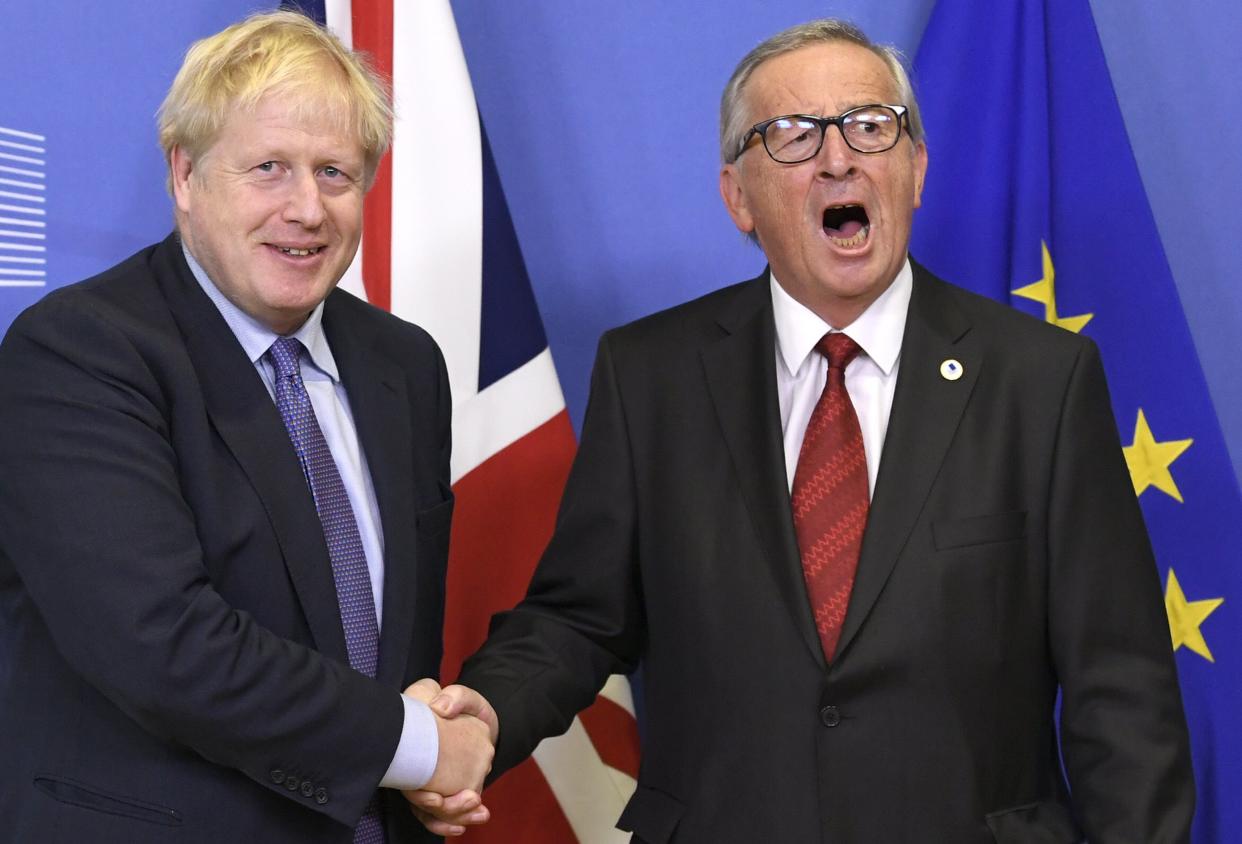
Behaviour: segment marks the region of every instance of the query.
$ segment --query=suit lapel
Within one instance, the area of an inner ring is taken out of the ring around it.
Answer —
[[[383,627],[381,631],[377,680],[394,687],[402,682],[415,618],[415,532],[414,463],[409,433],[412,429],[406,383],[401,367],[374,347],[367,332],[351,322],[343,292],[330,295],[324,311],[324,328],[336,360],[378,502],[384,540],[384,596],[374,596],[383,602]]]
[[[348,665],[348,661],[331,567],[318,516],[279,413],[250,360],[213,304],[199,286],[185,262],[178,239],[170,235],[152,257],[155,273],[184,337],[187,351],[199,378],[207,410],[215,428],[253,486],[266,511],[317,650]]]
[[[768,565],[806,645],[821,664],[824,658],[807,599],[790,507],[775,377],[775,331],[767,273],[741,289],[732,309],[718,320],[726,335],[700,352],[715,410],[739,478],[741,492],[757,532]]]
[[[921,512],[983,365],[976,335],[970,335],[970,322],[949,296],[949,287],[912,262],[915,279],[902,345],[900,368],[881,463],[855,580],[837,652],[842,657],[877,600]],[[943,361],[956,359],[964,369],[961,377],[953,382],[940,374]]]

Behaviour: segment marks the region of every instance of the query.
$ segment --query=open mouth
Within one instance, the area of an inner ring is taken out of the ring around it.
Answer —
[[[870,228],[869,219],[864,207],[856,204],[849,204],[826,208],[823,215],[823,229],[834,245],[843,248],[853,248],[861,246],[866,242]]]
[[[322,246],[307,248],[284,247],[273,245],[276,250],[284,254],[299,257],[305,257],[317,254],[326,247]]]

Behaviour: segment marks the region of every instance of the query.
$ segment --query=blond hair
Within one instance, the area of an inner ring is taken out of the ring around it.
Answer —
[[[177,146],[196,159],[208,150],[235,109],[251,110],[268,94],[291,95],[295,116],[334,115],[358,141],[365,156],[365,184],[369,187],[379,162],[391,143],[393,112],[389,86],[370,65],[365,56],[344,46],[334,35],[301,13],[288,11],[256,14],[192,45],[157,115],[159,139],[169,170],[169,189],[171,193],[171,154]]]

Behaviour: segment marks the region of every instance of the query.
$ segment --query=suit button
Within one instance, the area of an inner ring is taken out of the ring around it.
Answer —
[[[323,805],[327,803],[329,799],[328,792],[322,787],[315,791],[314,798],[318,804]]]
[[[315,790],[312,782],[308,780],[304,780],[301,785],[300,792],[303,797],[310,798],[313,796]]]
[[[288,775],[284,782],[285,787],[290,791],[296,792],[298,789],[301,783],[300,779],[294,775]]]
[[[282,784],[285,780],[286,775],[281,769],[273,769],[270,773],[270,777],[273,783],[278,784]]]
[[[840,715],[837,707],[829,705],[824,707],[820,711],[821,722],[827,727],[834,727],[840,724]]]

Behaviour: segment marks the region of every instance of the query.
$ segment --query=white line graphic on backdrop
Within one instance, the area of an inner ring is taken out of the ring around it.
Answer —
[[[0,184],[13,186],[41,191],[45,190],[44,186],[39,184],[19,181],[0,177]]]
[[[41,179],[44,178],[44,172],[37,170],[33,170],[8,166],[0,163],[0,172]]]
[[[42,167],[46,164],[45,160],[29,157],[17,155],[0,151],[0,160],[15,162],[21,164],[25,164],[34,165]]]
[[[46,140],[45,136],[38,134],[16,130],[4,127],[0,127],[0,135],[5,135],[23,138],[40,142],[42,143]],[[44,151],[41,147],[38,151],[42,152]]]
[[[39,153],[43,152],[43,148],[25,144],[5,140],[0,136],[0,148],[7,149]]]
[[[46,258],[27,255],[15,255],[11,253],[46,253],[46,247],[28,241],[46,241],[46,198],[38,194],[46,191],[46,136],[39,134],[0,126],[0,200],[0,275],[0,287],[41,287],[46,285]]]

